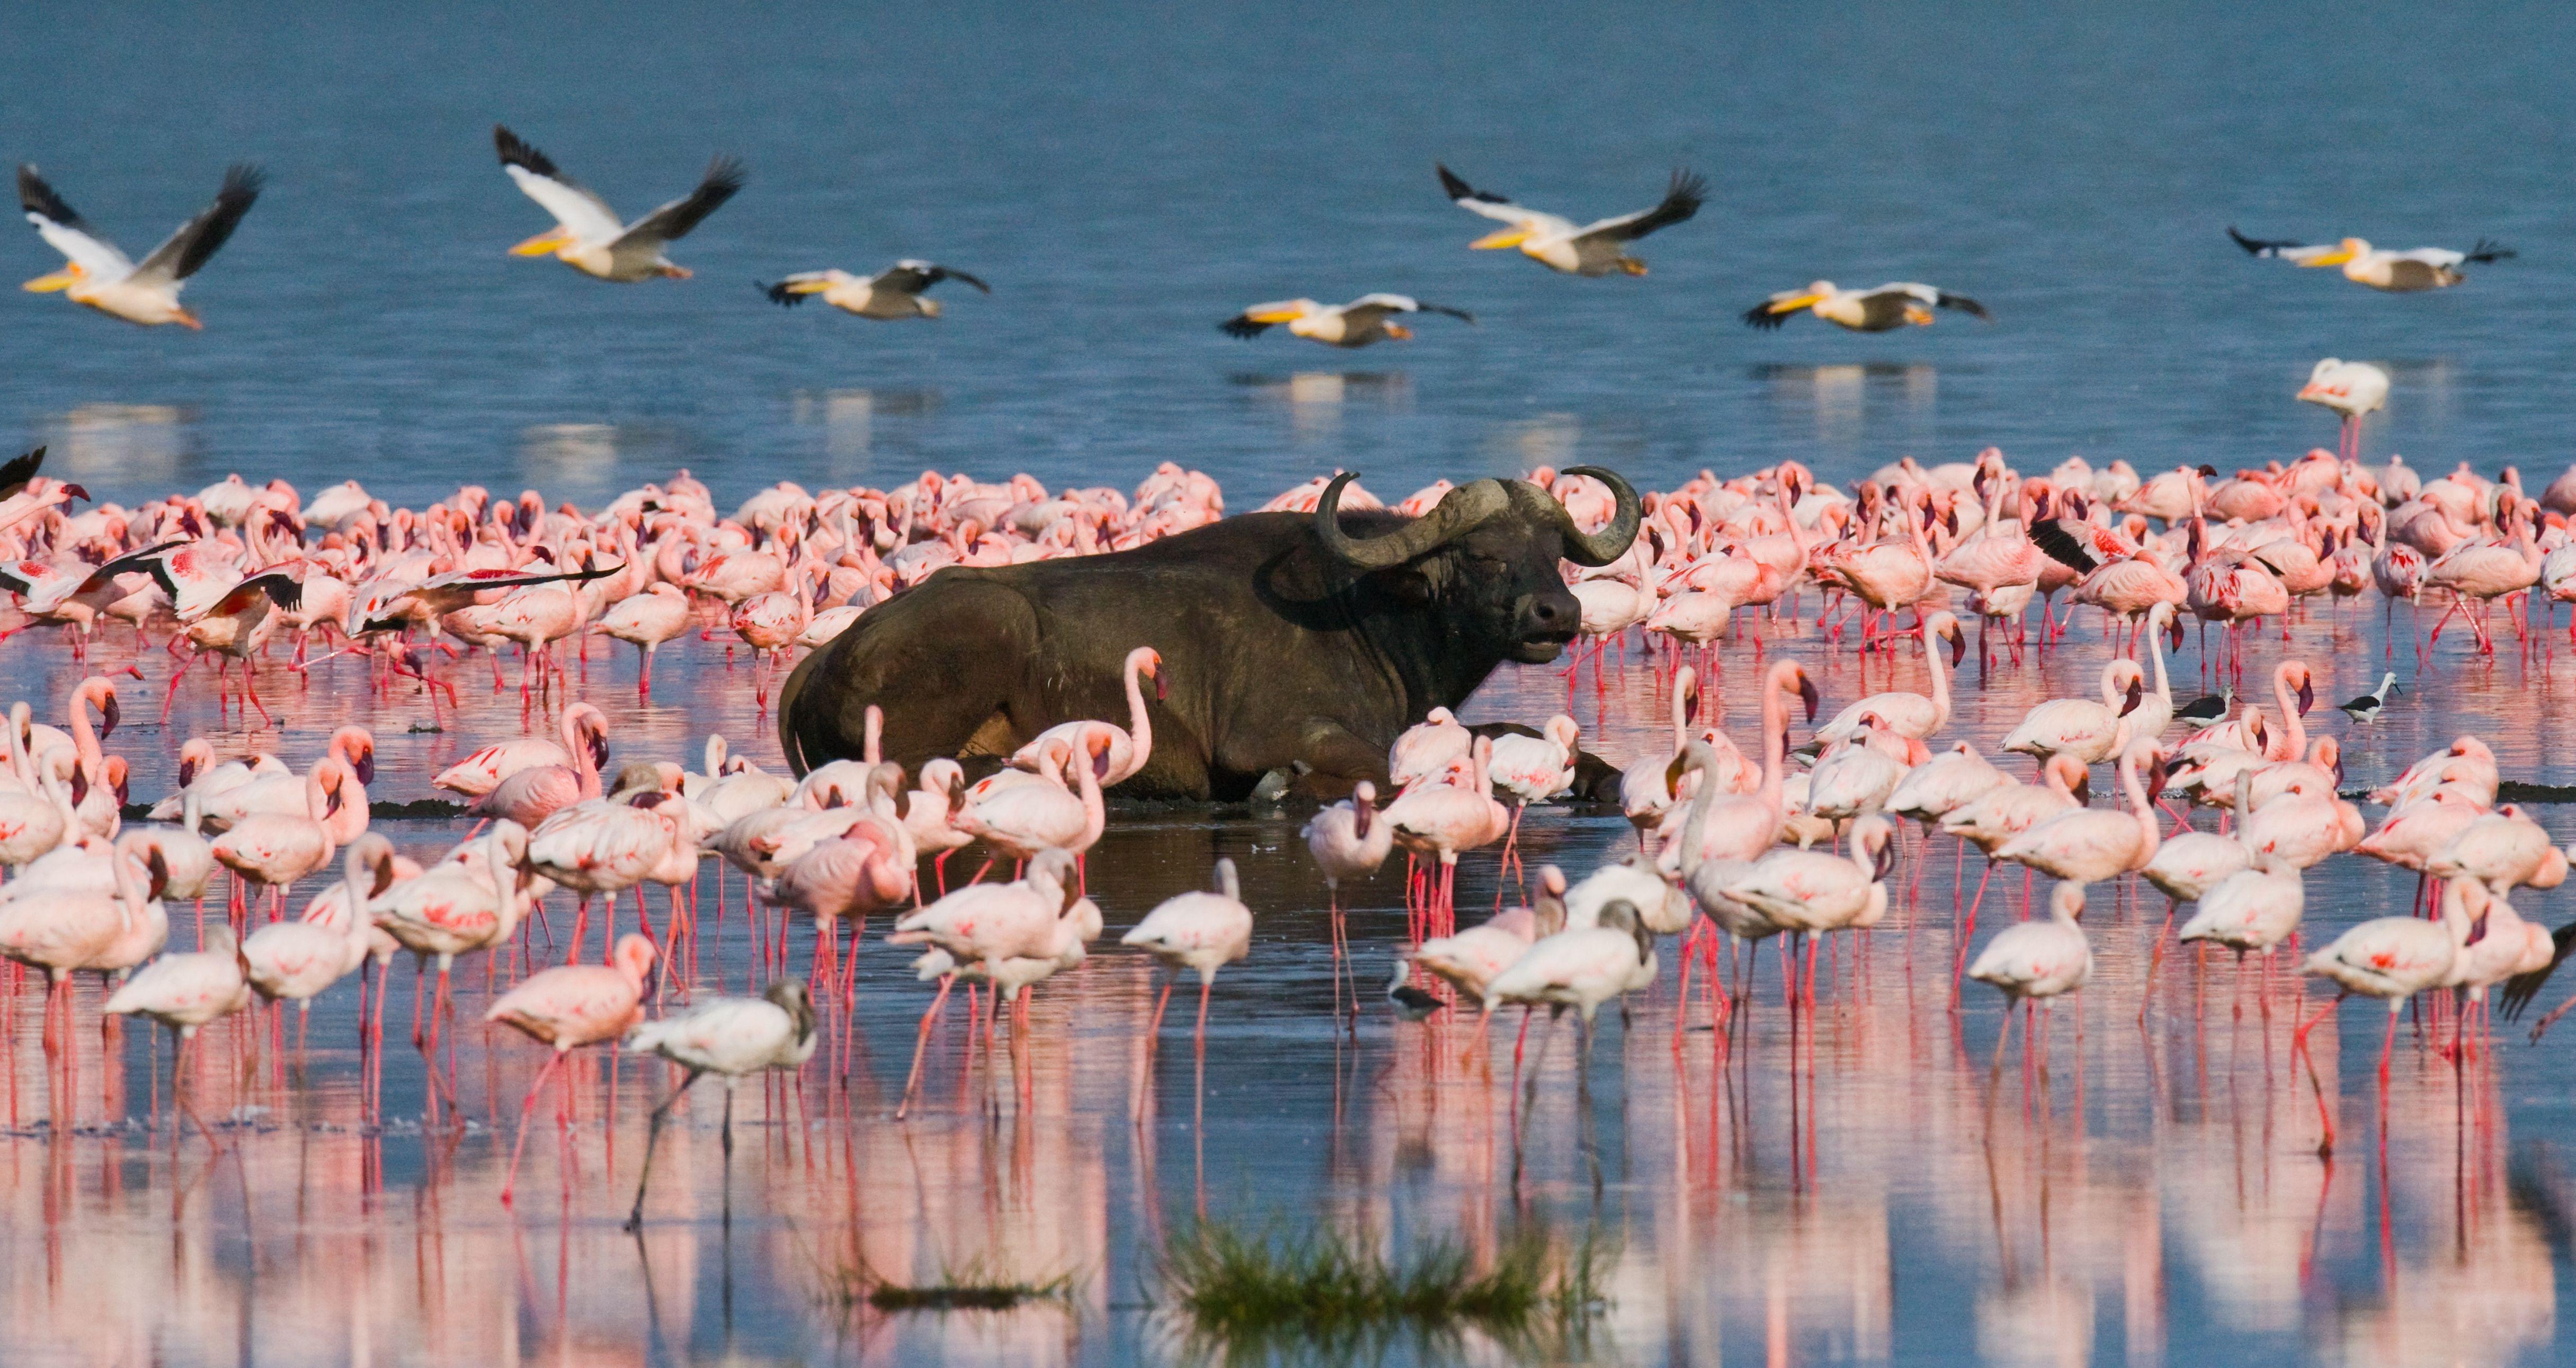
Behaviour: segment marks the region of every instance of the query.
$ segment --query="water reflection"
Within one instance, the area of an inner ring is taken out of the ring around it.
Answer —
[[[913,420],[929,417],[941,407],[944,398],[938,390],[846,388],[819,392],[797,392],[791,403],[790,420],[800,426],[820,426],[823,430],[823,445],[833,483],[844,483],[860,479],[871,469],[880,419]]]
[[[1286,407],[1292,434],[1303,442],[1333,436],[1340,431],[1345,406],[1364,403],[1393,412],[1409,407],[1412,399],[1412,381],[1405,372],[1351,371],[1298,371],[1286,376],[1239,372],[1228,379],[1257,402]]]
[[[156,404],[91,403],[79,405],[44,423],[44,441],[49,447],[48,472],[69,480],[112,478],[171,485],[194,468],[201,446],[193,408]]]
[[[2369,1072],[2380,1016],[2355,1007],[2349,1072],[2331,1018],[2313,1042],[2344,1146],[2323,1162],[2314,1086],[2287,1050],[2298,987],[2222,957],[2172,956],[2145,991],[2161,898],[2111,890],[2088,912],[2099,976],[1997,1070],[1992,995],[1951,990],[1959,904],[1980,882],[1979,862],[1907,833],[1904,893],[1878,930],[1825,956],[1814,1015],[1781,1010],[1774,947],[1754,965],[1755,996],[1718,1031],[1698,987],[1684,1015],[1673,960],[1624,1027],[1606,1010],[1587,1083],[1576,1074],[1571,1023],[1530,1027],[1531,1103],[1513,1088],[1514,1017],[1474,1056],[1469,1021],[1363,1015],[1353,1037],[1335,1031],[1322,899],[1289,813],[1120,812],[1090,866],[1112,933],[1231,856],[1260,916],[1253,959],[1219,981],[1203,1071],[1180,1028],[1149,1055],[1141,1033],[1160,977],[1113,948],[1039,990],[1026,1043],[1002,1026],[988,1055],[962,995],[932,1027],[923,1103],[906,1124],[889,1120],[927,989],[876,925],[858,950],[857,1003],[804,1074],[742,1089],[729,1180],[711,1084],[678,1106],[640,1241],[617,1233],[666,1069],[595,1053],[577,1056],[569,1126],[532,1133],[516,1213],[496,1199],[519,1102],[543,1052],[478,1022],[495,984],[461,965],[454,1059],[463,1130],[423,1130],[427,1076],[402,1021],[413,969],[395,965],[380,1112],[360,1085],[353,990],[326,996],[305,1040],[245,1015],[208,1030],[194,1095],[224,1147],[173,1130],[168,1040],[134,1027],[108,1041],[83,983],[70,1067],[46,1067],[36,988],[0,977],[13,1044],[0,1077],[0,1288],[14,1361],[274,1361],[1189,1361],[1198,1347],[1149,1304],[1160,1240],[1198,1220],[1329,1225],[1394,1254],[1443,1237],[1483,1256],[1531,1225],[1602,1242],[1608,1305],[1568,1359],[1641,1363],[1860,1361],[2147,1362],[2267,1354],[2402,1363],[2548,1356],[2576,1179],[2544,1137],[2568,1120],[2566,1054],[2512,1048],[2458,1070],[2434,1048],[2442,1024],[2405,1034],[2385,1114]],[[247,736],[190,688],[165,729],[120,728],[138,798],[165,790],[178,736],[307,761],[348,721],[379,733],[379,799],[421,797],[437,767],[522,727],[515,688],[492,693],[480,661],[443,666],[463,705],[445,733],[407,733],[418,695],[369,696],[362,663],[297,673],[260,667],[283,728]],[[2576,681],[2576,660],[2443,657],[2440,707],[2396,705],[2369,729],[2339,729],[2358,785],[2475,726],[2517,777],[2568,778],[2552,697]],[[609,711],[618,758],[691,756],[712,727],[770,766],[775,742],[717,643],[674,642],[650,700],[636,697],[630,657],[570,658],[573,690]],[[668,976],[668,995],[743,990],[772,972],[778,924],[745,916],[740,878],[710,863],[695,889],[701,942]],[[1990,746],[2035,702],[2088,687],[2100,653],[2080,626],[2077,645],[1960,687],[1952,731]],[[1589,746],[1620,759],[1659,741],[1670,704],[1655,659],[1632,652],[1570,698]],[[1072,1279],[1067,1296],[997,1313],[882,1312],[860,1297],[868,1279],[915,1286],[966,1273],[1005,1281]],[[1803,619],[1770,643],[1809,664],[1828,700],[1927,683],[1922,661],[1830,653]],[[1632,840],[1618,816],[1539,809],[1528,820],[1529,860],[1585,869]],[[2313,873],[2314,936],[2403,904],[2408,881],[2338,861]],[[2379,653],[2365,620],[2319,615],[2282,647],[2319,665],[2321,695],[2370,676]],[[1351,926],[1363,981],[1382,975],[1403,932],[1393,871],[1362,896]],[[1566,680],[1536,666],[1499,675],[1470,715],[1532,718],[1569,705]],[[8,657],[18,689],[59,715],[72,673],[34,636]],[[564,952],[572,906],[560,896],[501,975]],[[1742,660],[1722,661],[1711,697],[1726,727],[1753,734]],[[1507,1361],[1515,1351],[1473,1336],[1457,1346],[1396,1345],[1389,1361]],[[380,821],[405,854],[435,856],[462,823]],[[156,691],[170,663],[111,632],[99,665],[139,664]],[[2021,881],[1996,877],[1983,926],[2020,914]],[[1461,906],[1511,895],[1471,860]],[[617,432],[549,433],[569,460]],[[786,926],[789,967],[805,965],[812,928]],[[1571,419],[1514,430],[1567,443]]]
[[[1888,410],[1902,417],[1907,436],[1927,428],[1938,399],[1938,368],[1924,363],[1849,363],[1816,366],[1777,364],[1752,366],[1751,377],[1768,388],[1775,406],[1788,411],[1811,410],[1815,440],[1834,446],[1846,446],[1859,441],[1867,434],[1872,409]]]
[[[1574,413],[1552,412],[1498,425],[1484,440],[1488,468],[1498,474],[1517,475],[1543,466],[1554,468],[1578,463],[1584,424]]]

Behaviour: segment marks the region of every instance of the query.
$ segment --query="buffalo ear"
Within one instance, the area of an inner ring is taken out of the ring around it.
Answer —
[[[1409,563],[1375,572],[1370,576],[1371,580],[1396,601],[1409,607],[1418,607],[1428,605],[1435,597],[1432,581],[1424,566],[1417,563]]]

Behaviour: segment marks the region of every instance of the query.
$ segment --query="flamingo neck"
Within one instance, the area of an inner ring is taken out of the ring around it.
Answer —
[[[1151,728],[1150,717],[1141,688],[1141,673],[1142,659],[1132,655],[1126,664],[1124,684],[1130,712],[1129,733],[1132,745],[1130,774],[1142,768],[1151,746]]]

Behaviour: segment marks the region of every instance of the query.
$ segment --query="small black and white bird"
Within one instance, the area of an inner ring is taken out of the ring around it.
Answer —
[[[1772,330],[1782,327],[1791,315],[1803,310],[1853,332],[1884,332],[1908,325],[1927,326],[1934,322],[1934,308],[1956,310],[1991,322],[1990,313],[1975,299],[1916,282],[1893,282],[1865,290],[1842,289],[1821,279],[1800,290],[1777,292],[1744,313],[1743,320],[1755,329]]]
[[[1387,987],[1387,997],[1394,1011],[1405,1020],[1419,1022],[1440,1009],[1443,1004],[1437,996],[1408,982],[1413,965],[1409,959],[1399,958],[1396,962],[1394,974]]]
[[[1413,331],[1391,320],[1396,313],[1439,313],[1473,324],[1474,316],[1466,311],[1423,302],[1408,296],[1383,292],[1369,294],[1345,304],[1328,306],[1306,298],[1255,304],[1218,325],[1231,336],[1249,339],[1278,324],[1285,324],[1291,335],[1343,348],[1363,347],[1384,340],[1409,340]]]
[[[2375,690],[2349,700],[2339,705],[2340,710],[2356,722],[2366,724],[2376,720],[2389,697],[2399,690],[2394,672],[2387,672]]]
[[[2231,686],[2220,694],[2203,696],[2179,707],[2174,714],[2174,720],[2199,726],[2214,724],[2227,716],[2232,706],[2233,691]]]
[[[942,314],[939,302],[926,297],[926,292],[941,281],[954,279],[989,295],[990,285],[972,274],[927,261],[908,258],[873,276],[860,277],[836,268],[788,275],[775,285],[756,285],[775,303],[793,308],[809,295],[819,295],[826,304],[859,316],[879,320],[936,319]]]

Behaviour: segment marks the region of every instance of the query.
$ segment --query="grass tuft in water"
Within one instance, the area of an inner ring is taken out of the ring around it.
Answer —
[[[978,1310],[1001,1311],[1040,1301],[1069,1301],[1075,1280],[1069,1272],[1040,1282],[1009,1279],[991,1268],[980,1258],[960,1268],[942,1268],[937,1281],[914,1286],[891,1283],[862,1262],[846,1265],[834,1273],[832,1295],[846,1309],[863,1305],[879,1312]]]
[[[1171,1238],[1157,1269],[1165,1291],[1198,1332],[1238,1342],[1301,1338],[1344,1343],[1405,1331],[1447,1335],[1471,1328],[1509,1340],[1579,1331],[1600,1308],[1603,1258],[1592,1239],[1571,1247],[1539,1230],[1517,1233],[1482,1264],[1454,1241],[1436,1240],[1395,1261],[1341,1233],[1249,1233],[1225,1224],[1205,1223]]]

